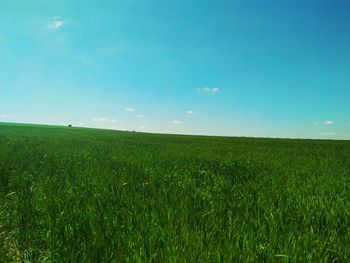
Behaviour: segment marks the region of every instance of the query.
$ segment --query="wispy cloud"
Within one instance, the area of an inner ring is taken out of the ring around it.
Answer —
[[[135,108],[131,107],[127,107],[126,106],[125,111],[130,112],[135,112],[136,111]]]
[[[6,114],[0,114],[0,119],[13,119],[14,117],[14,116]]]
[[[196,114],[196,112],[192,110],[187,110],[186,113],[187,115],[191,115]]]
[[[47,24],[47,28],[52,30],[56,30],[64,26],[64,24],[65,24],[63,20],[60,16],[56,16]]]
[[[316,126],[320,125],[319,124],[319,122],[314,122],[313,124]]]
[[[145,118],[144,117],[144,115],[142,115],[138,114],[136,117],[136,118],[141,119]]]
[[[199,88],[198,90],[202,92],[209,93],[215,93],[219,92],[220,89],[216,87],[211,87],[213,88],[206,86],[208,87]]]
[[[107,129],[111,129],[115,130],[117,129],[121,130],[125,129],[117,120],[112,118],[103,117],[97,116],[99,117],[94,117],[90,119],[90,122],[84,124],[84,127],[99,128]]]
[[[138,129],[141,131],[151,131],[152,129],[152,128],[145,126],[140,126]]]
[[[91,122],[98,123],[115,123],[118,121],[114,119],[111,119],[103,117],[95,117],[91,119]]]
[[[183,122],[179,120],[174,120],[173,122],[174,124],[179,125],[183,124]]]
[[[334,122],[331,120],[327,120],[323,123],[326,125],[332,125]]]
[[[331,136],[337,134],[334,132],[321,132],[320,135],[323,136]]]

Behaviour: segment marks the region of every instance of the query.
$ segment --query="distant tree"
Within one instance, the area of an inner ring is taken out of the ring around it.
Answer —
[[[69,123],[68,127],[72,127],[71,123],[70,125]]]

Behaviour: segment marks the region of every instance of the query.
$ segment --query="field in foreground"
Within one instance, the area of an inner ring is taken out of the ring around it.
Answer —
[[[0,262],[22,261],[39,262],[123,262],[127,261],[184,262],[350,262],[350,141],[290,140],[161,135],[72,128],[0,124]]]

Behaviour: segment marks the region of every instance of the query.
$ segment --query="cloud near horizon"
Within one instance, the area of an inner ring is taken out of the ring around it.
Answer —
[[[145,126],[142,126],[138,127],[139,130],[144,131],[151,131],[152,129],[152,128]]]
[[[0,118],[3,119],[10,119],[14,118],[14,116],[6,114],[2,114],[4,113],[0,114]]]
[[[103,117],[95,117],[91,119],[91,122],[98,123],[115,123],[118,121],[114,119],[110,119]]]
[[[321,132],[320,135],[323,136],[331,136],[337,134],[334,132]]]
[[[179,120],[174,120],[173,122],[174,124],[179,125],[183,124],[183,122]]]
[[[327,120],[323,123],[326,125],[332,125],[334,122],[331,120]]]

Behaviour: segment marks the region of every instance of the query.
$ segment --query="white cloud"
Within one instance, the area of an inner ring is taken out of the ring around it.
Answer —
[[[199,88],[199,91],[209,93],[214,93],[219,92],[220,89],[216,87],[210,88],[212,87],[202,87],[204,88]]]
[[[95,117],[90,120],[93,122],[103,122],[107,121],[107,118],[101,117]]]
[[[174,124],[179,125],[183,124],[183,122],[179,120],[174,120],[173,122]]]
[[[326,125],[332,125],[333,123],[333,121],[331,120],[327,120],[323,123]]]
[[[125,111],[130,112],[135,112],[136,111],[135,108],[131,107],[127,107],[126,106]]]
[[[316,126],[318,126],[320,124],[317,122],[312,123]]]
[[[144,115],[140,115],[140,114],[135,117],[139,119],[145,118],[144,117]]]
[[[152,128],[144,126],[140,126],[139,129],[139,130],[144,131],[151,131],[152,129]]]
[[[112,118],[100,116],[94,117],[89,119],[84,122],[84,127],[103,129],[120,130],[130,130],[130,128],[124,126],[119,120]]]
[[[6,114],[0,114],[0,118],[3,119],[10,119],[14,118],[14,116]]]
[[[187,116],[188,115],[192,115],[196,113],[196,112],[193,111],[193,110],[190,110],[186,111]]]
[[[91,122],[98,123],[115,123],[118,121],[114,119],[110,119],[103,117],[95,117],[91,119]]]
[[[48,23],[47,28],[52,30],[56,30],[64,26],[64,22],[62,18],[59,16],[55,16],[52,21]]]
[[[337,134],[334,132],[321,132],[320,135],[323,136],[331,136]]]

